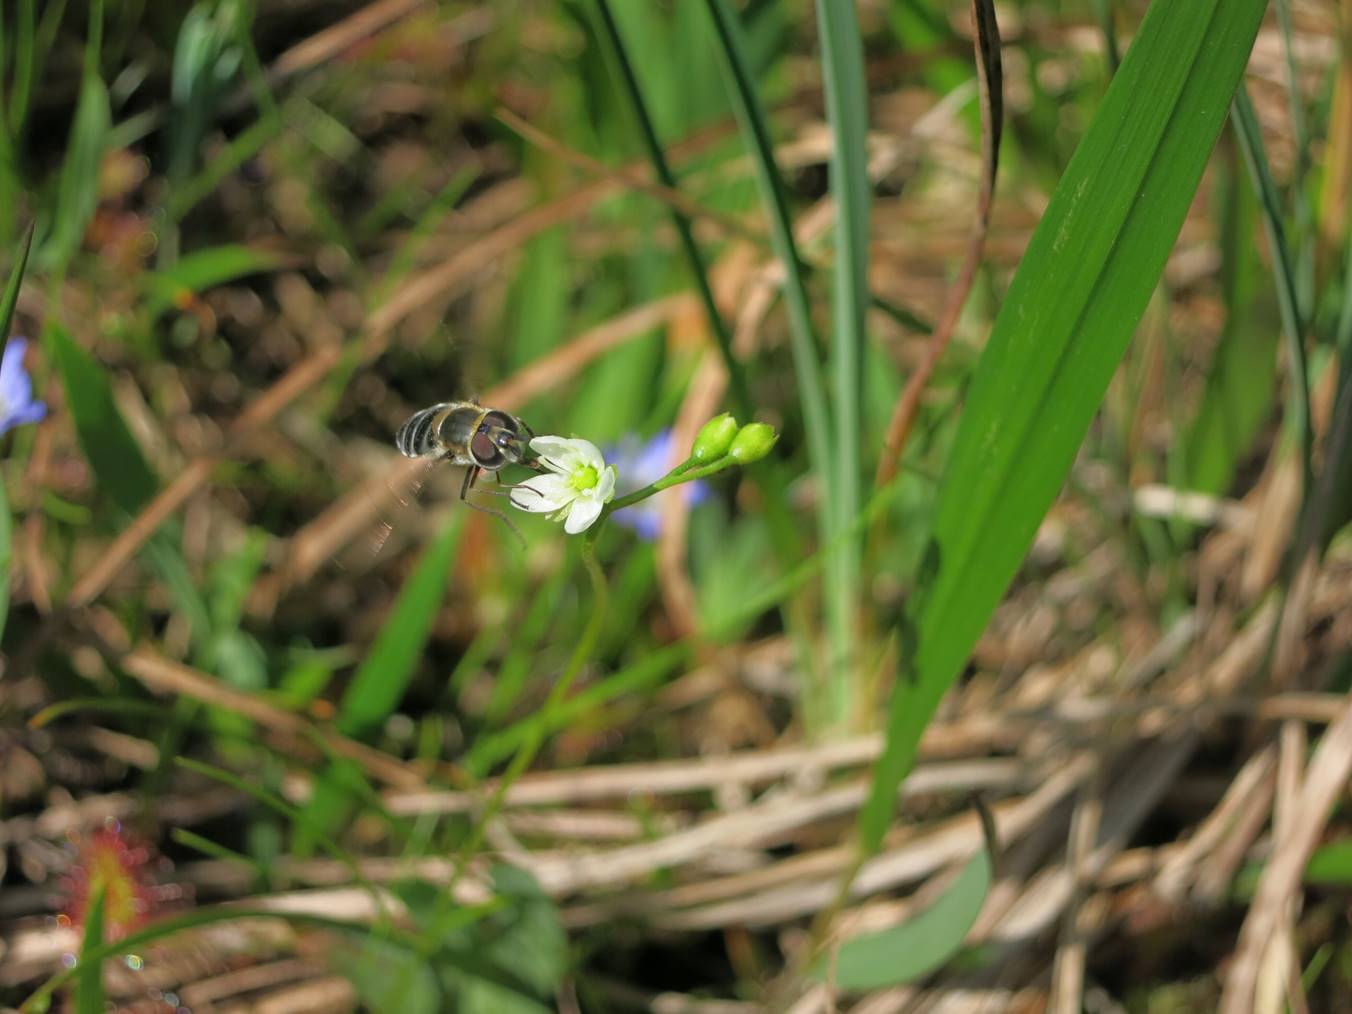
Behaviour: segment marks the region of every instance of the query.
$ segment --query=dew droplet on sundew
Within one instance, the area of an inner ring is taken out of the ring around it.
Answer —
[[[136,971],[141,971],[144,966],[144,960],[141,956],[134,954],[129,954],[124,956],[123,960],[125,965],[129,970]]]

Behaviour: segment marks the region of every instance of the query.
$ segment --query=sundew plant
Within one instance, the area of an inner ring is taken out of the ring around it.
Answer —
[[[1339,1010],[1352,990],[1347,786],[1352,767],[1352,6],[1345,0],[371,0],[155,4],[7,0],[0,12],[0,795],[0,1004],[7,1009],[386,1012],[672,1011]]]

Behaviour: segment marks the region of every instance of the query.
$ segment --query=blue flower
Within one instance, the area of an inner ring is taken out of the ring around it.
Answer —
[[[27,347],[27,339],[16,337],[10,339],[6,346],[0,368],[0,434],[20,425],[37,422],[45,417],[47,409],[44,403],[34,399],[31,381],[23,363]]]
[[[608,449],[606,458],[617,465],[619,479],[618,494],[624,495],[644,487],[665,476],[682,458],[673,455],[672,433],[668,428],[645,442],[634,436],[625,437],[616,447]],[[666,490],[629,507],[623,508],[614,514],[614,520],[632,529],[644,540],[653,541],[660,535],[664,496],[682,496],[691,506],[707,498],[708,490],[704,483],[698,480]]]

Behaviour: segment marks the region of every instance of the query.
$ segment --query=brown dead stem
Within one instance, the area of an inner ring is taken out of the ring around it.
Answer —
[[[1325,733],[1312,758],[1293,810],[1289,835],[1275,843],[1273,856],[1265,868],[1243,926],[1222,994],[1221,1014],[1248,1014],[1254,1009],[1255,993],[1263,952],[1281,924],[1298,893],[1302,874],[1325,826],[1338,796],[1343,792],[1352,769],[1352,703],[1348,704],[1336,722]]]
[[[900,458],[918,412],[920,399],[953,334],[981,262],[992,210],[1003,118],[1002,74],[998,26],[990,0],[972,0],[971,14],[974,27],[973,38],[981,107],[983,172],[978,202],[976,220],[962,265],[932,334],[925,359],[906,385],[895,407],[887,429],[875,480],[877,488],[885,487],[895,476]]]

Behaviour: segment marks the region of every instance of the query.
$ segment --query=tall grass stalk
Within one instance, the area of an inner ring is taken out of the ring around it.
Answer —
[[[810,467],[818,482],[829,488],[832,484],[832,427],[819,354],[819,343],[812,323],[806,284],[806,271],[793,234],[793,224],[770,137],[767,118],[756,89],[741,25],[728,0],[705,0],[715,28],[739,126],[753,157],[758,188],[770,221],[772,246],[785,271],[784,295],[789,319],[790,341],[799,400],[802,408]],[[835,500],[824,488],[818,519],[819,538],[824,546],[837,529]],[[830,708],[827,701],[811,702],[803,709],[809,718],[821,717],[823,725],[835,724],[824,708]]]

